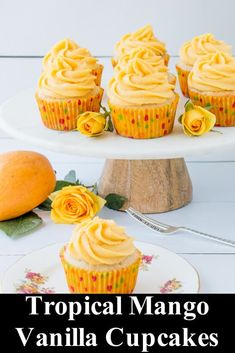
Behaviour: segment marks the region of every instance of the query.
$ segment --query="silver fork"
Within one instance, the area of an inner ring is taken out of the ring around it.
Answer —
[[[169,235],[177,232],[180,231],[188,232],[207,239],[227,245],[234,247],[235,247],[235,241],[230,240],[226,239],[216,236],[212,235],[186,227],[183,226],[177,227],[165,224],[161,222],[152,219],[144,215],[138,211],[130,207],[130,208],[126,209],[126,212],[132,217],[141,223],[148,227],[153,229],[155,231],[165,234]]]

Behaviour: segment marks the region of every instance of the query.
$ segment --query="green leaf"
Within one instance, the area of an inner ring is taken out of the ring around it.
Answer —
[[[207,104],[204,106],[204,109],[209,110],[211,110],[213,107],[214,106],[209,103],[205,103]]]
[[[190,110],[194,109],[194,107],[193,103],[189,100],[188,100],[185,105],[185,110],[186,112]]]
[[[42,224],[42,220],[37,214],[33,212],[30,212],[17,218],[5,221],[1,221],[0,224],[0,230],[2,230],[6,235],[11,236],[17,236],[25,234],[30,232],[35,229],[40,225]]]
[[[62,189],[64,187],[73,185],[72,186],[76,185],[76,183],[75,182],[71,182],[64,180],[57,180],[56,182],[56,186],[54,191],[58,191]]]
[[[66,176],[64,178],[65,181],[73,183],[76,183],[76,174],[75,170],[70,170],[68,174],[66,174]]]
[[[50,211],[51,209],[51,204],[52,202],[48,197],[43,203],[38,206],[38,208],[44,211]]]
[[[182,124],[182,120],[183,114],[181,114],[178,119],[178,121],[181,125]]]
[[[107,120],[107,131],[113,132],[114,130],[114,129],[111,117],[108,117]]]
[[[109,208],[114,210],[118,210],[121,209],[127,200],[127,198],[123,196],[113,193],[109,193],[105,198],[106,202],[105,206]]]

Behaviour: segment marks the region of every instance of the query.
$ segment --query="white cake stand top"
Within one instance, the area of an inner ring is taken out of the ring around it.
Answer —
[[[62,153],[74,154],[82,156],[107,158],[108,159],[158,159],[188,157],[195,155],[209,152],[220,147],[227,147],[235,143],[235,127],[231,128],[214,128],[218,131],[222,132],[222,134],[212,132],[200,137],[188,137],[183,134],[181,126],[176,123],[172,134],[161,138],[145,140],[140,140],[125,138],[121,137],[114,133],[108,133],[96,138],[89,138],[80,134],[76,131],[68,132],[63,132],[55,131],[45,128],[42,123],[34,96],[34,90],[32,89],[20,93],[2,105],[0,112],[0,128],[13,137],[24,141],[36,146]],[[178,110],[177,116],[179,116],[184,101],[181,100],[181,105]]]

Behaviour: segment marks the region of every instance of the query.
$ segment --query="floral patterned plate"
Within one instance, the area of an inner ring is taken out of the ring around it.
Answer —
[[[195,293],[199,291],[199,278],[196,271],[186,260],[170,251],[158,246],[146,243],[136,242],[136,247],[142,251],[142,262],[135,291],[135,293]],[[2,291],[5,293],[67,293],[68,291],[62,266],[59,257],[59,251],[63,245],[62,243],[57,243],[31,253],[23,257],[7,270],[2,281]]]

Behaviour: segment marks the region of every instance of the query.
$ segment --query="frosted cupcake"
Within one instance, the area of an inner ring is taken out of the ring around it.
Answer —
[[[99,64],[96,58],[92,56],[88,49],[79,47],[75,42],[69,39],[64,39],[55,44],[49,52],[45,56],[43,60],[43,70],[46,71],[51,70],[52,67],[56,65],[56,57],[60,56],[71,60],[78,64],[85,65],[89,68],[96,77],[95,82],[100,87],[103,68],[103,65]]]
[[[214,54],[209,54],[198,60],[196,62],[188,78],[188,86],[190,99],[196,104],[205,107],[210,107],[210,111],[216,115],[216,126],[235,126],[235,58],[225,53],[218,52]]]
[[[106,220],[96,217],[92,220],[84,222],[76,227],[71,238],[70,242],[61,249],[60,255],[70,293],[130,293],[134,290],[138,274],[139,267],[141,260],[141,253],[134,247],[133,239],[126,234],[124,228],[117,226],[113,220]]]
[[[61,130],[72,130],[76,128],[76,123],[78,115],[82,112],[89,111],[93,111],[98,112],[100,109],[100,104],[103,93],[103,89],[95,84],[95,77],[89,68],[85,65],[78,64],[72,59],[59,55],[55,59],[55,65],[49,67],[41,75],[38,83],[38,87],[36,93],[36,98],[44,125],[50,129]]]
[[[169,81],[172,85],[176,85],[176,78],[173,74],[169,73],[168,72],[168,68],[165,64],[163,57],[161,56],[156,55],[154,51],[152,49],[148,48],[147,48],[138,47],[131,50],[126,54],[125,54],[119,59],[118,63],[115,68],[123,70],[124,69],[125,71],[125,67],[127,67],[130,61],[131,60],[136,58],[140,61],[143,60],[150,64],[154,69],[160,72],[164,72],[168,73]]]
[[[169,134],[172,130],[174,122],[175,114],[179,97],[174,91],[174,85],[170,84],[168,80],[168,76],[167,72],[161,72],[156,70],[146,61],[135,58],[129,61],[125,67],[114,70],[114,76],[110,81],[108,87],[108,92],[109,104],[111,111],[113,122],[117,133],[123,136],[133,138],[149,138],[160,137]]]
[[[158,40],[154,35],[152,26],[148,24],[134,32],[124,35],[120,40],[115,46],[115,56],[112,62],[114,67],[116,65],[120,57],[128,53],[131,49],[139,47],[144,48],[150,48],[155,54],[155,55],[163,57],[165,64],[167,65],[169,61],[169,56],[166,51],[166,47],[164,43]]]
[[[188,97],[188,84],[187,82],[188,76],[193,67],[193,66],[197,59],[198,59],[205,55],[219,51],[225,52],[226,53],[231,54],[231,46],[220,40],[217,40],[212,34],[208,33],[193,38],[191,41],[184,43],[180,50],[180,60],[176,67],[178,74],[179,81],[182,92],[184,96]]]

